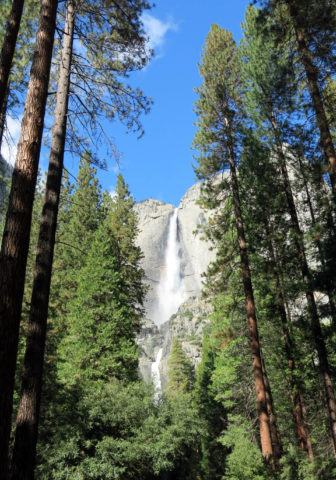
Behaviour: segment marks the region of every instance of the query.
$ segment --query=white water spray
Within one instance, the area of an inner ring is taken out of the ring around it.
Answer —
[[[165,322],[175,313],[183,302],[185,297],[184,287],[180,272],[181,268],[181,259],[179,254],[180,246],[178,239],[178,229],[177,208],[170,217],[168,226],[167,245],[165,255],[164,271],[161,276],[157,290],[157,307],[154,317],[154,321],[158,326]],[[162,355],[162,347],[158,352],[156,358],[151,367],[151,374],[155,389],[155,394],[154,399],[158,400],[161,389],[161,382],[160,378],[159,367]]]
[[[157,290],[158,298],[158,306],[155,317],[156,319],[155,323],[159,325],[168,320],[178,310],[179,306],[183,303],[185,295],[182,279],[180,274],[181,264],[181,259],[179,255],[180,245],[178,239],[178,229],[177,210],[176,208],[169,221],[167,244],[165,259],[164,272],[162,276]]]
[[[162,356],[163,349],[161,348],[160,348],[157,354],[155,362],[152,363],[151,368],[151,375],[155,390],[154,396],[154,400],[158,400],[161,390],[161,381],[160,377],[159,366]]]

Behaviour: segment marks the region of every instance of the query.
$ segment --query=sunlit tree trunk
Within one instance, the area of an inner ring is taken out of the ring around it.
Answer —
[[[11,422],[14,380],[18,342],[19,328],[29,241],[32,211],[43,128],[55,29],[58,0],[42,0],[34,55],[30,75],[23,117],[16,161],[14,169],[0,257],[0,413],[0,478],[6,480],[8,475],[8,446]]]
[[[250,337],[250,341],[256,398],[260,433],[260,438],[262,454],[266,460],[270,461],[274,469],[274,453],[272,445],[272,438],[269,417],[267,409],[267,403],[266,392],[263,367],[256,314],[254,297],[249,264],[248,253],[242,216],[237,176],[233,149],[229,147],[229,160],[230,166],[231,188],[233,197],[234,211],[239,245],[241,266],[242,278],[246,302],[246,308]]]
[[[16,428],[11,473],[11,480],[33,480],[34,473],[42,380],[49,297],[55,239],[61,184],[66,133],[69,89],[75,14],[73,0],[68,0],[58,85],[56,100],[55,119],[53,130],[50,156],[45,195],[42,213],[35,266],[30,315],[28,326],[27,340],[22,379],[22,387],[19,408],[16,423]]]

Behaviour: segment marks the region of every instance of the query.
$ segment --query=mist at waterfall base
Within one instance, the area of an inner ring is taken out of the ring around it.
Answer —
[[[154,323],[158,326],[167,321],[168,321],[171,316],[176,313],[179,307],[185,299],[185,291],[183,281],[181,275],[181,259],[179,254],[180,250],[180,244],[178,238],[178,210],[175,209],[169,220],[166,249],[164,263],[164,268],[156,291],[157,297],[157,306],[153,316]]]

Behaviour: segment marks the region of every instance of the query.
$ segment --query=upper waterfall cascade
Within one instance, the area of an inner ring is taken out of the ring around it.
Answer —
[[[169,368],[168,364],[173,338],[183,339],[183,347],[194,364],[200,359],[200,347],[190,340],[195,335],[201,339],[202,335],[201,330],[208,313],[200,299],[202,284],[202,276],[211,261],[215,260],[215,253],[196,231],[199,225],[206,223],[206,216],[198,204],[201,191],[201,184],[197,183],[190,188],[182,198],[177,208],[170,204],[154,199],[143,200],[134,206],[139,221],[139,232],[137,243],[144,255],[142,264],[146,277],[146,282],[149,287],[144,306],[146,313],[142,328],[137,340],[141,348],[139,371],[146,382],[152,382],[157,386],[156,391],[160,390],[159,379],[163,392],[167,388]],[[159,371],[159,377],[155,372]],[[176,318],[172,318],[176,313]]]
[[[157,288],[157,296],[158,302],[154,320],[157,325],[160,325],[168,320],[178,309],[185,299],[185,294],[184,283],[181,274],[181,268],[180,245],[178,238],[178,209],[176,208],[170,217],[167,238],[167,244],[165,254],[165,258],[164,269]]]

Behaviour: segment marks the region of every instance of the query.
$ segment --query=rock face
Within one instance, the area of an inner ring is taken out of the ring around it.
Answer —
[[[177,312],[165,323],[158,327],[150,320],[145,321],[138,337],[138,344],[140,348],[139,369],[142,378],[148,383],[152,380],[152,365],[157,357],[160,349],[162,349],[162,356],[159,368],[162,390],[166,391],[168,380],[168,363],[173,340],[175,337],[179,339],[185,352],[195,367],[201,358],[202,341],[204,329],[209,322],[209,316],[211,312],[210,306],[198,296],[191,296],[180,307]]]
[[[139,220],[139,233],[137,242],[144,254],[144,258],[142,264],[146,276],[146,280],[150,289],[147,295],[145,305],[147,317],[153,320],[155,313],[157,302],[157,297],[156,293],[164,268],[165,251],[167,242],[167,234],[170,216],[174,210],[174,206],[170,204],[166,204],[160,201],[152,199],[147,199],[135,205],[135,209]]]
[[[140,232],[137,241],[144,254],[142,265],[145,271],[147,282],[150,288],[145,305],[147,317],[138,338],[138,342],[141,353],[139,362],[140,374],[147,383],[152,379],[152,365],[162,348],[162,358],[159,367],[162,389],[165,390],[167,383],[168,362],[173,338],[177,337],[181,342],[182,346],[194,365],[200,360],[203,328],[207,323],[210,310],[200,296],[202,285],[202,276],[210,262],[214,259],[215,253],[209,249],[209,245],[196,232],[198,226],[206,223],[206,217],[196,202],[199,197],[201,187],[199,183],[190,188],[185,194],[177,208],[175,241],[177,246],[175,250],[178,257],[177,262],[167,254],[171,240],[171,222],[173,215],[176,210],[174,206],[157,200],[149,199],[135,205],[135,209],[138,215]],[[160,315],[160,296],[167,295],[162,288],[162,283],[172,265],[178,263],[178,287],[181,291],[181,304],[176,312],[169,318]]]
[[[201,235],[196,233],[197,226],[206,224],[206,218],[203,212],[196,202],[199,200],[201,184],[199,183],[191,187],[182,198],[178,208],[179,235],[182,251],[182,263],[181,274],[184,280],[187,296],[198,294],[202,288],[202,274],[206,271],[209,264],[215,257],[214,252],[209,250],[209,244],[201,239]]]
[[[145,305],[148,318],[157,323],[155,316],[158,300],[158,286],[165,269],[165,256],[169,224],[169,220],[175,209],[173,205],[164,203],[158,200],[148,199],[134,205],[139,219],[139,230],[138,243],[144,254],[143,266],[148,284],[150,288]],[[200,294],[202,286],[202,275],[206,270],[208,265],[215,257],[214,252],[210,251],[207,242],[201,240],[200,236],[195,233],[197,226],[206,222],[204,214],[196,203],[200,193],[200,182],[191,187],[182,198],[177,210],[177,221],[178,225],[177,232],[180,249],[179,253],[181,262],[181,268],[180,273],[186,299],[191,296]]]

